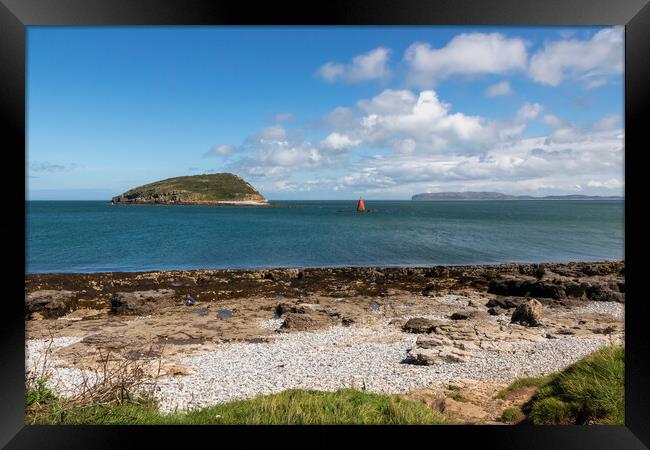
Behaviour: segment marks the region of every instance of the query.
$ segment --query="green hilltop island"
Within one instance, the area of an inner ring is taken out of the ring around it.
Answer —
[[[175,177],[151,183],[131,189],[118,196],[112,198],[111,204],[159,204],[182,205],[239,205],[262,206],[269,205],[268,200],[257,191],[251,184],[240,177],[231,173],[217,173],[200,175]]]

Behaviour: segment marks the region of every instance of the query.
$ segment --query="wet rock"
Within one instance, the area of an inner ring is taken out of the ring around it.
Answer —
[[[563,285],[545,282],[541,282],[531,283],[529,289],[529,296],[533,297],[537,297],[557,299],[566,299],[566,291]]]
[[[43,318],[57,318],[65,315],[74,304],[74,300],[75,292],[64,290],[39,290],[27,294],[25,298],[25,315],[29,316],[35,313],[39,313]]]
[[[411,318],[402,327],[403,331],[411,333],[428,333],[435,332],[437,323],[431,319],[421,318]]]
[[[587,289],[589,287],[589,283],[583,282],[579,283],[574,281],[569,281],[564,284],[566,294],[568,297],[581,298],[585,298]]]
[[[537,326],[540,322],[542,311],[542,306],[540,302],[534,299],[532,299],[518,306],[513,313],[511,319],[511,323],[517,323],[528,326]]]
[[[504,309],[510,309],[518,307],[521,304],[527,301],[527,299],[523,297],[512,297],[508,298],[503,298],[491,299],[487,302],[485,306],[490,307],[496,307]]]
[[[129,315],[144,315],[152,313],[161,308],[174,305],[174,291],[169,289],[158,289],[158,290],[126,292],[118,292],[113,295],[111,302],[111,310],[114,314]]]
[[[603,284],[593,284],[588,287],[587,292],[587,299],[594,301],[602,301],[625,302],[625,293],[617,292],[611,289],[609,285]]]
[[[488,288],[488,293],[492,293],[498,295],[522,297],[528,295],[528,287],[530,282],[526,280],[516,279],[497,279],[490,282]]]
[[[566,291],[563,285],[543,281],[534,281],[519,279],[497,279],[490,282],[488,289],[488,293],[493,293],[499,295],[523,297],[537,297],[557,299],[566,299]]]

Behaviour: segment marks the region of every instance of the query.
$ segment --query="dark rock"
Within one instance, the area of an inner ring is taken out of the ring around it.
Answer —
[[[466,320],[470,318],[470,314],[468,313],[458,312],[454,312],[450,317],[451,320]]]
[[[507,296],[518,296],[522,297],[527,295],[528,291],[529,281],[518,279],[498,279],[496,280],[492,280],[489,284],[488,293]]]
[[[537,326],[540,322],[542,311],[542,306],[540,302],[534,299],[531,299],[526,302],[518,306],[513,313],[511,319],[511,323],[517,323],[528,326]]]
[[[38,312],[46,318],[57,318],[66,314],[75,304],[74,297],[76,292],[64,290],[41,290],[27,294],[25,298],[25,315],[30,316],[33,312]]]
[[[295,312],[295,308],[288,304],[284,303],[281,303],[276,306],[275,311],[278,317],[290,312]]]
[[[509,298],[501,298],[491,299],[487,302],[485,306],[490,307],[496,307],[506,309],[510,309],[515,308],[528,299],[521,297],[511,297]]]
[[[586,296],[586,292],[589,284],[584,282],[580,283],[573,281],[569,281],[564,284],[565,292],[568,297],[583,298]]]
[[[436,322],[430,319],[422,318],[411,318],[404,324],[402,328],[405,332],[414,333],[428,333],[435,332],[436,328]]]
[[[549,272],[543,267],[539,267],[534,270],[534,276],[539,280],[543,279]]]
[[[334,324],[334,320],[330,315],[322,313],[288,313],[280,329],[296,331],[306,331],[326,328]]]
[[[144,315],[152,313],[161,308],[174,305],[174,291],[169,289],[158,289],[158,290],[126,292],[118,292],[113,295],[111,302],[111,309],[114,314],[133,315]]]
[[[537,297],[558,299],[562,299],[566,298],[566,292],[564,286],[544,281],[534,281],[518,279],[497,279],[490,282],[488,289],[488,293],[493,293],[498,295],[524,297]]]
[[[610,289],[609,285],[603,284],[594,284],[589,286],[587,290],[587,299],[595,301],[607,301],[624,302],[625,298],[625,294],[620,292],[616,292]]]
[[[624,293],[625,293],[625,282],[623,281],[624,282],[619,282],[617,283],[619,291],[619,292]]]
[[[615,326],[611,326],[611,325],[604,328],[596,328],[592,330],[593,333],[600,334],[604,334],[608,335],[611,334],[617,330]]]
[[[564,286],[556,284],[545,282],[538,282],[529,284],[529,296],[533,297],[537,297],[557,299],[566,299],[566,292]]]
[[[507,310],[499,307],[492,307],[488,309],[488,313],[491,315],[495,316],[496,315],[501,315],[506,314]]]
[[[432,285],[428,285],[421,291],[422,295],[427,296],[435,295],[436,290],[437,290],[436,286]]]

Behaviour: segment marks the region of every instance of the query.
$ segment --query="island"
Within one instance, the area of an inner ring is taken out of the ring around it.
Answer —
[[[478,192],[469,191],[465,192],[448,192],[426,193],[417,194],[412,196],[411,200],[416,201],[429,201],[452,200],[623,200],[624,198],[620,196],[592,196],[576,194],[566,195],[552,195],[540,197],[523,195],[519,196],[510,195],[497,192]]]
[[[114,204],[162,204],[185,205],[235,205],[264,206],[268,205],[268,200],[257,191],[251,184],[235,174],[229,173],[218,173],[189,176],[181,176],[158,181],[131,189],[118,196],[113,197],[111,201]]]

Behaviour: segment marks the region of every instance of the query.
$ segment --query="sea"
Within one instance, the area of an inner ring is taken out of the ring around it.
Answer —
[[[105,201],[26,201],[26,273],[81,273],[119,271],[123,272],[186,269],[246,269],[292,267],[358,267],[362,266],[405,267],[412,266],[555,262],[613,260],[624,258],[624,202],[620,200],[597,200],[415,201],[365,201],[368,212],[356,212],[356,201],[272,201],[273,207],[138,205],[113,205]]]

